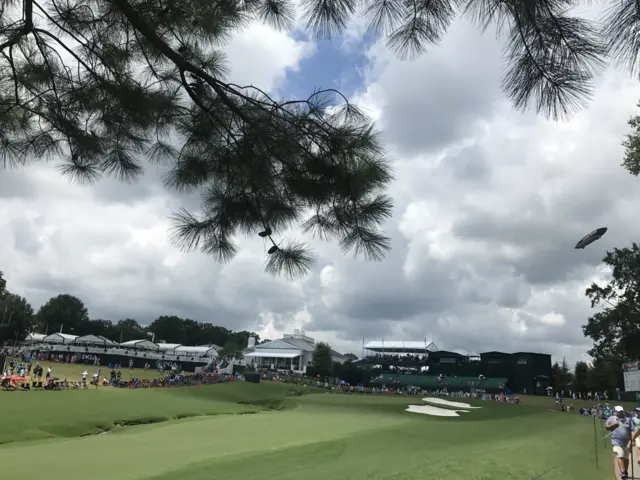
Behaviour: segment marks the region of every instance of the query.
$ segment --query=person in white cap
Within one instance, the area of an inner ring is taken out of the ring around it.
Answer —
[[[613,415],[608,418],[606,422],[606,429],[611,432],[610,437],[614,453],[616,456],[620,472],[620,478],[623,480],[628,478],[628,472],[631,441],[637,436],[634,422],[629,422],[625,415],[624,407],[620,406],[615,406]]]

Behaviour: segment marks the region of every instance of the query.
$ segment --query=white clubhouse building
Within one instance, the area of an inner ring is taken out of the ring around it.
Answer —
[[[315,341],[313,338],[306,336],[304,331],[294,330],[294,334],[285,334],[283,338],[256,345],[255,338],[251,337],[247,348],[243,351],[244,361],[248,367],[263,367],[273,369],[289,370],[298,373],[305,373],[307,366],[311,365],[313,353],[315,349]],[[336,362],[343,363],[346,361],[346,357],[338,352],[332,350],[332,360]]]

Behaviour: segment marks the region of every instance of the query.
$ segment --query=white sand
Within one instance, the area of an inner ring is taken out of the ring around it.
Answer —
[[[441,408],[433,406],[425,405],[409,405],[406,411],[413,413],[417,413],[443,417],[456,417],[461,416],[456,412],[470,413],[465,410],[454,410]]]
[[[427,402],[438,405],[442,405],[457,408],[467,408],[476,409],[481,407],[472,406],[466,403],[454,402],[439,398],[435,398],[427,397],[422,399],[422,401]]]

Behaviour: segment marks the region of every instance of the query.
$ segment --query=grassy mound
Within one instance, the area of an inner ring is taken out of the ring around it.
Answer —
[[[116,426],[129,426],[206,415],[237,414],[254,413],[265,410],[282,410],[293,407],[296,403],[286,398],[304,393],[303,389],[284,384],[268,382],[257,384],[241,382],[230,382],[222,384],[199,387],[187,387],[172,389],[144,389],[136,390],[105,388],[76,391],[0,392],[0,402],[5,420],[0,431],[0,444],[26,440],[60,437],[76,437],[109,431]]]

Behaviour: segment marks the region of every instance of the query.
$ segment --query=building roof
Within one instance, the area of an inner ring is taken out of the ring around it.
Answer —
[[[315,345],[309,341],[299,338],[286,337],[281,340],[287,343],[304,351],[314,351]]]
[[[176,354],[181,353],[206,354],[212,352],[217,352],[215,348],[210,346],[180,346],[176,347],[174,351]]]
[[[149,350],[159,350],[158,345],[148,340],[143,339],[141,340],[133,340],[121,343],[120,346],[127,348],[137,348]]]
[[[263,358],[294,358],[302,355],[302,350],[286,349],[260,349],[253,352],[248,353],[243,356],[247,357],[254,358],[256,357]]]
[[[46,336],[47,335],[36,333],[31,333],[29,334],[28,334],[25,340],[25,341],[30,342],[41,342]]]
[[[178,347],[179,347],[183,346],[181,344],[169,343],[158,343],[157,345],[159,350],[166,351],[170,350],[174,350]]]
[[[410,352],[413,351],[436,351],[437,349],[434,343],[426,339],[423,341],[397,341],[391,340],[371,341],[364,345],[364,348],[370,350],[377,350],[384,351],[389,350]]]
[[[94,335],[86,335],[78,337],[74,340],[74,343],[79,344],[94,344],[111,345],[115,345],[115,342],[106,338],[102,336]]]
[[[52,334],[45,336],[42,341],[46,343],[72,343],[78,336],[68,334],[60,333],[52,333]]]

